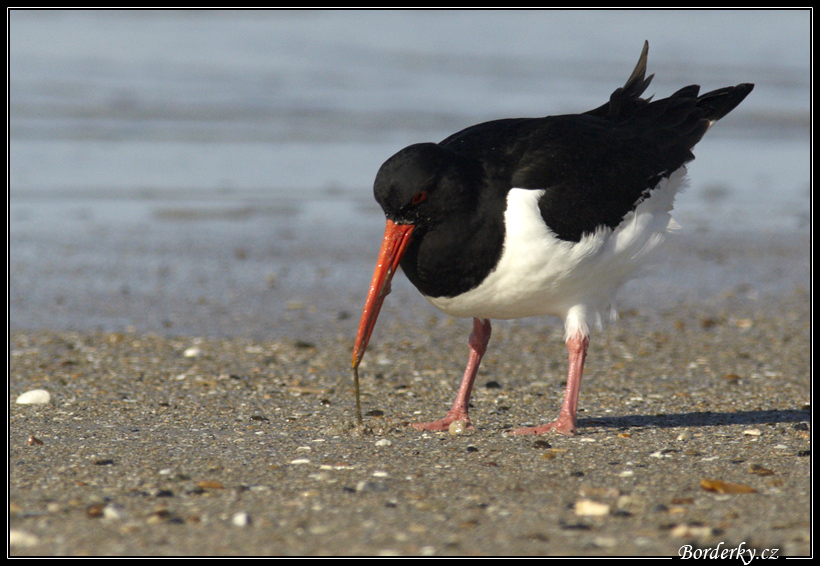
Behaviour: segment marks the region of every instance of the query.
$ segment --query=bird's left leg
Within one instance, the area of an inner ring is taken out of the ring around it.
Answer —
[[[468,414],[469,402],[473,386],[481,360],[484,354],[491,335],[491,325],[489,319],[473,318],[473,328],[468,341],[470,352],[468,362],[455,402],[444,418],[435,421],[424,423],[414,423],[412,426],[420,430],[441,431],[448,430],[450,423],[460,420],[465,422],[471,427],[470,420]]]
[[[570,436],[575,434],[576,426],[576,415],[579,395],[584,363],[589,345],[589,337],[579,334],[567,340],[567,346],[569,354],[569,368],[565,396],[559,416],[554,422],[534,427],[525,427],[514,430],[511,434],[515,435],[536,434],[542,434],[553,430],[561,434]]]

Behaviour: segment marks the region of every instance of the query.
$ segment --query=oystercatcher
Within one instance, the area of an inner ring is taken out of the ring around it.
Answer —
[[[686,183],[686,163],[695,158],[691,150],[713,124],[734,109],[753,89],[752,83],[723,88],[699,96],[699,85],[686,86],[665,99],[640,98],[654,75],[646,76],[648,46],[645,42],[639,61],[624,86],[614,91],[606,104],[582,114],[495,120],[469,127],[437,143],[418,143],[401,150],[382,164],[374,182],[374,195],[386,214],[386,229],[355,342],[352,364],[356,389],[357,416],[361,423],[357,370],[398,265],[427,300],[449,316],[474,318],[469,341],[469,359],[454,405],[442,419],[412,425],[419,429],[440,431],[459,419],[471,426],[467,409],[477,370],[491,335],[491,319],[510,319],[550,314],[564,319],[569,368],[564,401],[557,420],[540,426],[515,429],[512,434],[575,433],[577,403],[591,325],[599,327],[618,288],[631,278],[676,225],[671,215],[675,195]]]

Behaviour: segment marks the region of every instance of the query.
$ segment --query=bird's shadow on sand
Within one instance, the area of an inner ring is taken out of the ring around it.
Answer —
[[[811,421],[811,412],[806,410],[761,410],[759,411],[715,412],[708,411],[655,415],[629,415],[623,416],[582,418],[578,419],[578,427],[581,432],[585,428],[593,428],[600,427],[622,429],[641,427],[655,428],[700,427],[732,425],[778,424],[807,422]]]

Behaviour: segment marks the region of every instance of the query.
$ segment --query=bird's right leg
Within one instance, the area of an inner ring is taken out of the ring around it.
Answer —
[[[436,421],[424,423],[413,423],[413,427],[420,430],[441,431],[447,431],[450,424],[458,420],[465,421],[468,427],[472,427],[468,413],[469,403],[474,383],[481,360],[484,354],[491,335],[491,325],[489,319],[473,318],[473,328],[468,341],[470,352],[467,366],[455,401],[452,407],[444,417]]]

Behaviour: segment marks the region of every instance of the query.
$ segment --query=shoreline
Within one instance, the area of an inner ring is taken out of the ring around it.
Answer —
[[[115,232],[103,223],[99,228],[74,227],[66,234],[25,231],[12,235],[10,247],[10,329],[88,330],[118,332],[155,332],[170,336],[282,338],[289,336],[305,340],[355,332],[375,259],[383,225],[379,214],[361,215],[366,221],[347,223],[315,212],[229,221],[183,221],[138,223]],[[616,297],[618,309],[648,311],[688,301],[708,304],[726,294],[741,294],[763,299],[811,287],[811,233],[807,228],[766,233],[713,231],[691,227],[670,236],[661,254],[651,262],[645,276],[628,282]],[[412,317],[418,323],[430,317],[447,318],[422,299],[402,275],[398,275],[384,308],[403,318]],[[324,229],[327,234],[344,233],[344,238],[327,238],[324,233],[311,232],[307,227],[323,221],[331,222]]]

